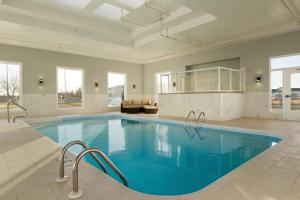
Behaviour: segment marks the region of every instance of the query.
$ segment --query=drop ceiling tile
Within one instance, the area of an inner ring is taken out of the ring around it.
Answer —
[[[145,2],[145,0],[119,0],[119,2],[125,5],[134,9],[136,9],[143,5]]]
[[[57,3],[65,5],[71,7],[78,9],[82,9],[86,7],[89,3],[91,3],[92,0],[55,0]]]
[[[99,16],[113,20],[117,20],[121,19],[122,15],[125,16],[129,14],[129,11],[126,10],[121,8],[108,3],[103,3],[97,10],[96,8],[95,14]]]

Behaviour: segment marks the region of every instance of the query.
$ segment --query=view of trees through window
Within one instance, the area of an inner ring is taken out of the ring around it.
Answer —
[[[272,109],[282,109],[283,103],[283,75],[282,71],[271,71],[271,81],[272,99]]]
[[[0,108],[6,108],[7,103],[10,101],[20,103],[20,66],[19,64],[15,64],[0,62]]]
[[[121,103],[124,98],[125,77],[125,74],[112,73],[108,73],[108,105],[111,106],[120,106]]]
[[[81,70],[65,68],[58,68],[57,71],[58,91],[58,107],[61,108],[74,107],[78,107],[82,106],[82,93],[83,75],[83,71]]]

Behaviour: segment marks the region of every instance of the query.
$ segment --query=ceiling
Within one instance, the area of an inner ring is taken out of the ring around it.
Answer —
[[[0,43],[16,45],[49,50],[139,63],[146,63],[179,56],[209,48],[213,48],[230,43],[252,40],[293,31],[300,30],[300,0],[228,0],[224,1],[216,0],[0,0]]]

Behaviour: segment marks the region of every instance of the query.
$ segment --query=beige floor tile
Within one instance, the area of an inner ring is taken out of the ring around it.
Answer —
[[[10,178],[9,172],[7,169],[5,170],[0,171],[0,197],[5,197],[14,196],[15,192],[14,191],[13,185]]]
[[[106,176],[95,168],[84,162],[80,163],[79,178],[79,187],[84,190],[84,195],[79,199],[90,200],[96,199],[147,200],[239,200],[300,200],[300,135],[299,137],[300,128],[299,123],[278,121],[274,120],[240,119],[226,122],[207,122],[213,124],[268,131],[287,136],[287,139],[253,159],[243,166],[202,190],[189,195],[170,197],[162,197],[142,194],[128,189],[121,185],[111,178]],[[9,181],[4,187],[0,187],[0,200],[7,200],[11,199],[24,200],[33,200],[37,199],[44,200],[68,200],[68,194],[72,189],[72,182],[71,177],[68,182],[59,184],[55,182],[58,172],[58,163],[56,159],[59,155],[60,147],[47,138],[39,134],[29,127],[8,132],[0,132],[0,164],[6,165],[8,160],[8,166],[0,167],[0,183]],[[71,166],[66,167],[66,175],[71,176]]]
[[[53,191],[50,187],[51,186],[46,185],[45,186],[37,187],[31,190],[24,192],[22,192],[17,195],[18,199],[27,200],[56,200],[57,198]]]

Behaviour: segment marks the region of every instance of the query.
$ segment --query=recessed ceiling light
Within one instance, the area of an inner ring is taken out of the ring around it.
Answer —
[[[119,2],[125,5],[134,9],[136,9],[144,4],[145,4],[145,0],[119,0]]]
[[[66,5],[74,8],[81,9],[82,9],[88,5],[92,0],[54,0],[58,3]]]
[[[96,14],[103,17],[113,20],[118,20],[123,16],[121,15],[126,16],[130,12],[126,10],[108,3],[104,3],[95,11],[95,15]]]

